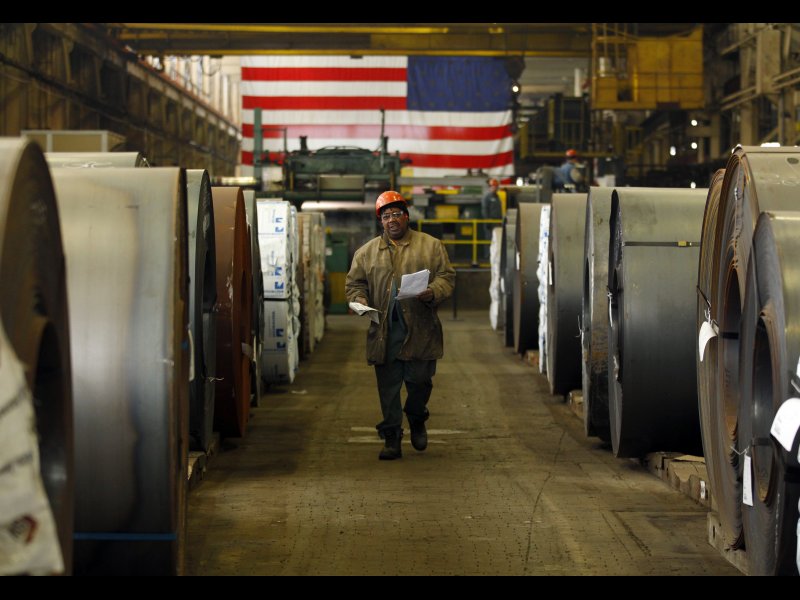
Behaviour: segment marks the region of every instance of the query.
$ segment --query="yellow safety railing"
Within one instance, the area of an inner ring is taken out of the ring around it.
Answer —
[[[478,255],[478,250],[479,246],[491,244],[491,239],[485,239],[479,236],[479,225],[484,225],[488,224],[497,225],[502,225],[502,219],[421,219],[417,221],[417,229],[422,232],[424,224],[453,224],[455,227],[460,228],[462,239],[449,239],[445,238],[440,240],[446,245],[472,245],[471,259],[470,263],[456,261],[451,259],[451,263],[454,268],[465,267],[481,267],[488,268],[492,265],[487,261],[480,261]],[[468,235],[471,239],[463,239]],[[465,230],[469,227],[469,233]]]

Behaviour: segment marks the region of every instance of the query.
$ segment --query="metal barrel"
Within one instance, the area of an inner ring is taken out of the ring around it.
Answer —
[[[214,216],[209,177],[206,170],[187,170],[188,250],[188,265],[190,277],[189,306],[189,325],[192,336],[193,352],[189,386],[190,398],[190,446],[191,450],[208,451],[211,444],[213,433],[216,362],[216,312],[217,292],[215,236]]]
[[[142,154],[138,152],[46,152],[45,157],[50,168],[108,168],[131,167],[149,167],[148,163]]]
[[[0,138],[0,317],[11,351],[23,365],[26,386],[36,399],[34,403],[41,479],[55,520],[65,573],[72,571],[72,543],[74,516],[73,403],[70,339],[65,262],[60,225],[60,216],[48,167],[39,146],[23,139]]]
[[[582,386],[584,413],[584,428],[587,436],[597,436],[606,442],[610,441],[610,432],[608,406],[608,298],[607,294],[608,276],[609,228],[612,188],[592,187],[589,192],[586,205],[584,244],[582,309],[581,317],[582,369]]]
[[[709,446],[714,473],[709,469],[710,483],[718,504],[722,531],[729,545],[737,547],[742,543],[740,519],[742,461],[738,458],[742,443],[737,434],[741,384],[739,380],[740,348],[739,333],[742,307],[745,297],[745,282],[755,224],[760,212],[766,210],[792,210],[800,205],[798,166],[800,162],[800,150],[793,148],[738,147],[728,160],[721,188],[713,236],[713,249],[708,297],[711,318],[718,330],[718,335],[709,341],[705,349],[708,373],[713,377],[706,388],[699,388],[701,406],[708,405],[707,410],[714,422]]]
[[[501,273],[504,297],[500,302],[504,302],[505,330],[505,346],[514,346],[513,294],[514,275],[516,267],[516,224],[518,213],[518,209],[507,209],[503,222],[503,236],[501,247]]]
[[[548,250],[547,343],[547,376],[552,394],[564,394],[581,386],[581,361],[580,322],[582,302],[582,261],[584,245],[585,222],[587,194],[553,194],[550,220]]]
[[[76,574],[178,574],[182,573],[186,509],[188,438],[188,378],[189,374],[187,217],[185,173],[179,168],[139,169],[81,169],[57,168],[52,171],[61,220],[67,271],[74,393],[76,507],[74,559]]]
[[[249,233],[247,227],[245,203],[241,188],[235,187],[212,187],[212,194],[214,210],[216,246],[217,294],[216,365],[217,369],[215,399],[215,428],[224,437],[244,437],[246,430],[250,405],[250,368],[252,353],[252,340],[250,332],[252,309],[252,268]]]
[[[523,354],[529,349],[538,348],[538,333],[539,307],[537,270],[538,264],[540,220],[544,203],[521,203],[517,210],[515,242],[515,253],[518,258],[515,262],[513,293],[513,314],[514,348],[517,353]]]
[[[786,448],[770,436],[777,411],[786,400],[798,396],[800,345],[800,288],[800,212],[771,211],[760,215],[753,237],[751,258],[747,271],[743,309],[741,313],[739,435],[744,458],[742,462],[752,484],[749,490],[753,505],[743,502],[741,510],[749,575],[797,575],[796,553],[797,545],[798,502],[800,496],[800,469],[798,463],[798,442],[791,431]]]
[[[609,412],[611,439],[614,455],[620,457],[640,457],[651,451],[675,451],[693,454],[702,452],[697,397],[696,367],[694,358],[696,282],[702,217],[707,190],[636,188],[616,188],[612,195],[608,275],[610,328],[609,333]]]

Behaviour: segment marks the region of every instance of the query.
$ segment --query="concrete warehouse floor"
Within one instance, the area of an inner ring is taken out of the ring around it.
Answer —
[[[303,361],[294,384],[271,389],[253,412],[246,438],[226,440],[210,462],[204,480],[190,493],[186,573],[192,575],[733,575],[740,573],[707,543],[706,510],[649,473],[638,461],[617,459],[595,438],[585,438],[581,424],[559,397],[550,396],[545,378],[503,345],[503,337],[490,329],[487,311],[460,312],[456,322],[448,312],[441,314],[445,332],[445,358],[439,361],[430,407],[428,450],[419,454],[405,436],[402,460],[378,461],[381,443],[373,427],[380,419],[374,371],[364,360],[366,319],[354,316],[329,316],[326,336],[307,361]]]

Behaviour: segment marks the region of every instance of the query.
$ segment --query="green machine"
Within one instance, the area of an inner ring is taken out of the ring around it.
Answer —
[[[385,111],[381,110],[381,149],[377,151],[348,146],[331,146],[312,151],[307,148],[306,136],[300,136],[301,149],[288,153],[285,129],[284,138],[283,188],[280,192],[281,197],[299,208],[303,201],[353,201],[364,202],[368,193],[376,196],[386,190],[395,189],[401,166],[409,161],[400,159],[399,152],[388,154],[388,137],[383,136]],[[261,109],[254,109],[254,175],[260,182],[263,163],[263,136],[261,120]]]

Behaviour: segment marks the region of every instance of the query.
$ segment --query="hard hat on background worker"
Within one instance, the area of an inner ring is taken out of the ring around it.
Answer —
[[[408,206],[404,197],[398,192],[390,190],[379,195],[376,201],[376,214],[379,218],[381,215],[381,210],[385,207],[391,204],[401,204],[400,208],[408,215]]]
[[[577,158],[578,154],[576,150],[572,149],[568,149],[565,154],[567,159]]]

